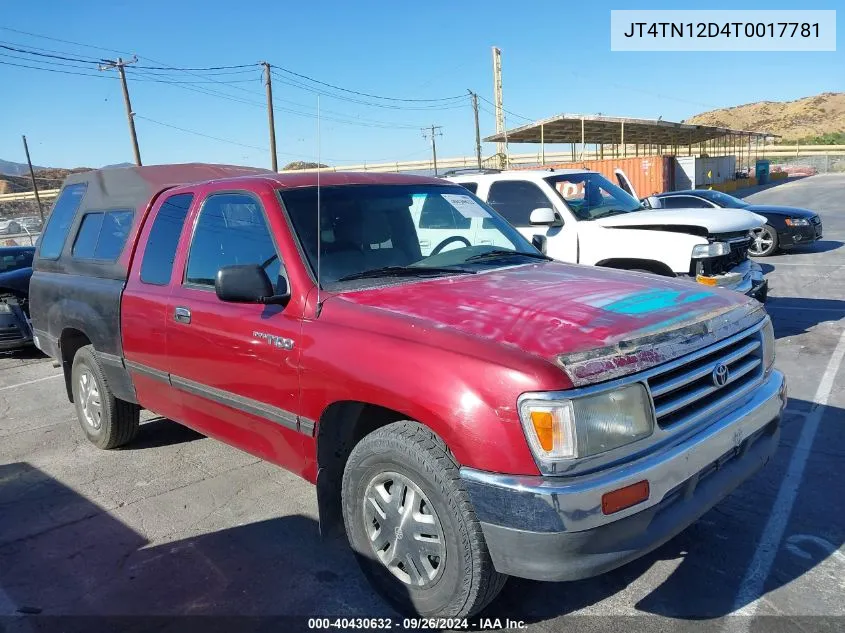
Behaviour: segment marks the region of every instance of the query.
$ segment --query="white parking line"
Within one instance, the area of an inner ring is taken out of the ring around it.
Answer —
[[[56,378],[64,376],[62,374],[57,374],[49,376],[31,380],[16,384],[0,387],[0,391],[3,391],[13,389],[24,386]]]
[[[734,604],[735,615],[755,616],[764,587],[785,532],[800,485],[804,470],[823,414],[834,384],[834,380],[845,356],[845,330],[841,336],[822,377],[815,395],[813,409],[806,415],[799,440],[793,452],[789,465],[752,560],[740,585]]]

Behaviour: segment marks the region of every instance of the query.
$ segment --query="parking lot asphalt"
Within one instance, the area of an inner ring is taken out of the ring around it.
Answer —
[[[146,413],[137,442],[123,450],[102,452],[84,440],[58,370],[35,352],[0,356],[0,617],[0,626],[24,630],[50,615],[155,615],[396,617],[370,589],[359,572],[344,541],[320,541],[314,488],[287,472],[178,425]],[[778,367],[788,376],[790,398],[779,450],[771,463],[683,533],[648,556],[604,576],[576,582],[548,584],[512,579],[484,617],[523,621],[531,631],[551,631],[574,625],[587,630],[627,629],[682,630],[694,621],[714,619],[726,630],[749,630],[755,623],[747,617],[721,618],[733,614],[781,616],[765,630],[799,626],[805,630],[832,629],[845,622],[845,499],[842,481],[845,458],[845,305],[845,175],[823,175],[784,184],[750,195],[752,202],[803,206],[819,211],[824,223],[824,239],[811,246],[762,260],[772,287],[767,307],[775,323]],[[632,621],[618,616],[650,616]],[[842,616],[839,620],[803,616]]]

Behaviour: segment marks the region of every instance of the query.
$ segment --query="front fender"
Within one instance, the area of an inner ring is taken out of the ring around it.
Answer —
[[[538,474],[537,468],[524,436],[516,408],[518,396],[525,391],[551,389],[554,384],[569,385],[568,380],[558,368],[540,359],[510,364],[493,362],[487,359],[426,344],[425,331],[417,342],[388,335],[331,323],[326,313],[332,307],[327,304],[320,319],[303,323],[300,375],[303,415],[316,421],[333,402],[352,400],[384,407],[427,426],[444,440],[460,464],[483,470],[516,474]]]
[[[706,238],[690,234],[656,230],[613,228],[595,225],[583,230],[579,226],[580,246],[580,263],[592,265],[611,259],[633,259],[657,261],[664,264],[677,274],[689,274],[692,250],[695,245],[708,243]]]

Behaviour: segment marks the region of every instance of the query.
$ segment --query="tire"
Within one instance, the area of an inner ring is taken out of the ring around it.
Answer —
[[[777,232],[771,225],[766,224],[760,229],[754,232],[754,238],[749,248],[749,254],[755,257],[765,257],[770,256],[776,253],[779,247]]]
[[[459,476],[458,467],[442,440],[417,422],[402,421],[377,429],[362,439],[353,449],[345,467],[342,483],[342,501],[344,521],[349,541],[362,572],[377,592],[402,614],[459,618],[475,614],[491,602],[501,590],[508,577],[496,571],[490,558],[479,522]],[[415,534],[427,534],[427,550],[440,556],[423,555],[414,545],[420,543]],[[411,546],[397,566],[396,548],[404,537]],[[378,497],[383,519],[370,501]],[[387,548],[378,555],[372,542],[381,547],[386,539]],[[382,559],[393,562],[395,572],[389,569]]]
[[[73,359],[71,377],[74,401],[80,426],[88,439],[96,446],[102,449],[113,449],[127,444],[136,436],[139,426],[140,409],[137,405],[115,398],[110,389],[100,366],[96,359],[92,344],[78,349]]]

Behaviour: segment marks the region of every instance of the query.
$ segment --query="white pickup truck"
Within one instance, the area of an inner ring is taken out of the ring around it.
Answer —
[[[485,201],[541,250],[561,261],[648,272],[666,276],[688,277],[703,284],[731,289],[765,301],[768,287],[760,266],[748,258],[750,231],[764,225],[765,219],[750,212],[734,209],[673,209],[647,210],[637,199],[599,173],[586,170],[562,170],[482,172],[454,176],[447,179],[463,186]],[[427,228],[425,218],[421,216],[419,236],[424,253],[427,243],[438,245],[438,233],[444,229],[457,227]],[[466,228],[474,233],[474,244],[483,242],[484,218],[474,217]],[[626,180],[620,171],[619,176],[624,185]]]

